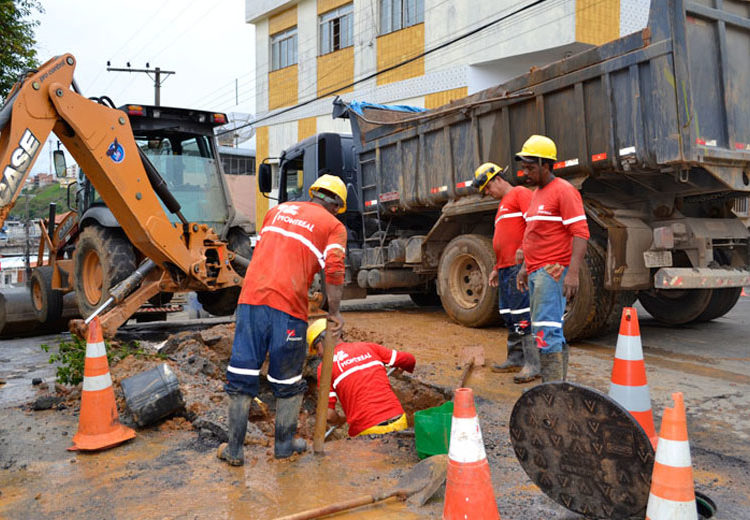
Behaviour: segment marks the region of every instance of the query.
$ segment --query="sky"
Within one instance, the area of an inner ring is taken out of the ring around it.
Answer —
[[[107,61],[111,61],[111,67],[126,68],[129,61],[131,67],[141,69],[158,67],[176,73],[162,80],[161,104],[225,112],[253,113],[255,108],[254,77],[254,26],[245,23],[245,0],[131,0],[116,2],[109,0],[41,0],[46,12],[33,16],[42,23],[35,29],[39,63],[67,52],[72,53],[77,61],[75,77],[83,95],[89,97],[107,95],[119,106],[128,103],[154,104],[154,80],[145,73],[107,72]],[[50,137],[31,173],[50,172]]]

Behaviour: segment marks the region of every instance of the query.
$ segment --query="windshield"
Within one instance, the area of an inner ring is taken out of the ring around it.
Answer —
[[[169,190],[182,207],[182,213],[188,221],[205,223],[211,225],[217,233],[228,219],[227,205],[220,181],[220,170],[210,145],[210,138],[206,136],[172,136],[155,138],[137,137],[136,141],[166,182]],[[172,222],[179,222],[179,218],[171,213],[162,205]]]

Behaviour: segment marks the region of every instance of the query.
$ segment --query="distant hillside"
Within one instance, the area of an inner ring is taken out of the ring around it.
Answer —
[[[27,188],[29,195],[29,215],[31,219],[46,218],[49,214],[49,204],[54,201],[57,205],[57,209],[58,213],[67,211],[67,190],[56,183],[38,188]],[[12,219],[22,220],[26,218],[26,205],[25,194],[21,194],[16,201],[15,205],[9,216]]]

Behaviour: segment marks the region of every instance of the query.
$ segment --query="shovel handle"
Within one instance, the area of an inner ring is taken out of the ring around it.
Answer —
[[[396,489],[395,491],[376,496],[370,495],[365,495],[344,501],[317,508],[311,509],[301,512],[281,517],[278,517],[273,520],[304,520],[315,519],[335,513],[359,507],[376,502],[381,501],[396,495],[403,494]]]

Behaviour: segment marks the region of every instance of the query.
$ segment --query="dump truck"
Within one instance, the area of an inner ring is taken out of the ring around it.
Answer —
[[[217,314],[231,314],[235,306],[250,252],[250,230],[233,212],[218,158],[213,126],[226,123],[226,115],[192,110],[131,105],[120,111],[108,98],[85,98],[72,78],[77,60],[67,54],[50,59],[38,69],[25,73],[11,91],[0,112],[0,223],[10,211],[30,170],[50,132],[54,132],[84,172],[77,198],[80,211],[50,231],[44,241],[51,250],[44,277],[33,276],[38,281],[35,302],[45,304],[48,319],[54,322],[54,312],[59,312],[64,294],[74,291],[82,316],[88,320],[100,313],[104,334],[110,336],[149,300],[166,299],[170,293],[196,291],[204,307]],[[65,170],[63,153],[53,152],[58,175]],[[72,328],[82,334],[85,325],[77,322]],[[52,213],[47,225],[56,221]]]
[[[726,0],[715,8],[683,0],[653,1],[646,29],[535,70],[509,81],[429,111],[410,112],[364,103],[334,102],[333,116],[350,119],[352,135],[318,134],[281,153],[279,202],[302,199],[322,168],[338,174],[348,185],[348,210],[343,219],[349,231],[346,280],[352,295],[386,292],[407,292],[417,304],[440,302],[451,319],[468,326],[483,326],[497,319],[497,293],[486,284],[495,260],[491,240],[497,202],[476,192],[471,183],[476,166],[489,161],[518,170],[514,157],[530,134],[546,134],[557,143],[558,157],[553,172],[581,190],[591,235],[576,297],[568,303],[564,323],[566,338],[575,339],[600,334],[618,322],[621,308],[638,300],[656,319],[674,325],[717,319],[731,309],[750,280],[747,227],[731,213],[734,200],[750,195],[750,8],[746,2]],[[258,175],[261,191],[270,189],[269,166]]]

